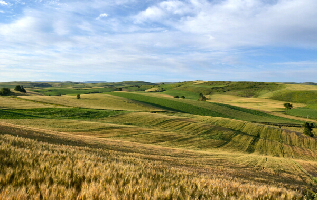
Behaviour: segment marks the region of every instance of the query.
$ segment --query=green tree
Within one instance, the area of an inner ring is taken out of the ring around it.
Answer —
[[[199,95],[199,99],[197,100],[202,101],[206,101],[207,99],[201,92]]]
[[[293,107],[294,106],[290,103],[284,103],[284,107],[287,109],[292,109]]]
[[[9,95],[11,92],[9,88],[1,88],[0,93],[1,96]]]
[[[80,94],[77,94],[77,99],[80,99]]]
[[[26,93],[26,91],[22,85],[19,85],[15,86],[14,90],[17,91],[23,92]]]
[[[314,137],[314,133],[313,135],[312,130],[314,128],[314,124],[313,123],[305,122],[303,126],[304,126],[304,134],[305,134],[311,137]]]

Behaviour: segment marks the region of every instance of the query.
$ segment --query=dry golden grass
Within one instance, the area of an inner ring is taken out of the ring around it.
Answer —
[[[66,95],[60,96],[25,96],[20,98],[22,98],[37,101],[68,106],[72,107],[76,107],[96,109],[105,109],[118,110],[141,111],[158,111],[163,110],[158,108],[130,100],[105,94],[82,94],[80,99],[77,99],[76,96],[70,96]]]
[[[198,81],[193,81],[193,84],[201,84],[209,81],[200,81],[196,80]]]
[[[57,119],[0,119],[0,198],[1,199],[194,199],[307,199],[308,189],[317,193],[317,144],[316,140],[295,132],[296,130],[289,131],[267,126],[237,120],[168,113],[131,112],[120,115],[101,119],[79,120]],[[87,94],[78,99],[74,96],[49,97],[43,96],[25,96],[23,100],[14,100],[23,102],[25,107],[36,108],[44,104],[32,101],[49,102],[46,106],[63,105],[71,107],[139,111],[159,111],[159,109],[125,99],[104,94]],[[275,104],[263,99],[249,104],[262,103],[263,108]],[[241,98],[242,103],[248,99]]]
[[[53,108],[57,107],[61,108],[63,106],[58,106],[44,103],[40,103],[36,102],[22,100],[18,98],[6,97],[0,97],[0,109],[25,109],[42,108]]]
[[[315,85],[311,85],[295,84],[285,84],[286,86],[286,90],[296,90],[303,91],[316,90],[317,92],[317,86]]]
[[[288,159],[231,153],[220,151],[207,152],[183,150],[135,143],[96,138],[87,136],[79,137],[56,132],[44,133],[18,129],[1,125],[0,132],[0,146],[2,171],[0,171],[0,199],[33,199],[41,197],[45,199],[141,199],[254,199],[303,199],[307,189],[314,190],[314,185],[309,176],[300,169],[295,163]],[[36,141],[32,139],[25,139],[21,137],[36,138]],[[10,136],[18,134],[19,137]],[[9,132],[10,135],[2,135]],[[316,166],[313,162],[310,166]]]
[[[26,92],[27,96],[45,96],[43,94],[33,91],[31,91],[27,89],[26,88]]]
[[[87,132],[84,134],[89,134],[89,132],[104,130],[109,130],[118,129],[126,127],[126,126],[114,124],[94,122],[90,121],[74,120],[62,119],[64,120],[58,119],[4,119],[6,120],[2,120],[2,122],[10,123],[21,126],[33,128],[38,129],[46,129],[55,131],[70,132]]]
[[[284,102],[282,101],[274,100],[262,97],[260,98],[247,98],[230,95],[216,94],[208,96],[208,101],[222,103],[245,108],[263,111],[268,113],[269,114],[274,115],[280,117],[303,121],[317,122],[317,120],[307,119],[305,118],[288,115],[287,115],[279,111],[285,111]],[[305,107],[306,105],[307,104],[299,103],[292,103],[292,104],[294,108]]]
[[[248,153],[259,153],[257,154],[294,158],[302,158],[312,160],[317,160],[317,143],[316,139],[308,137],[302,134],[273,127],[237,120],[222,118],[197,116],[192,118],[175,116],[170,116],[158,113],[136,112],[132,112],[116,116],[88,121],[82,120],[54,119],[6,119],[1,121],[27,127],[36,128],[32,130],[48,130],[66,132],[76,135],[88,135],[100,138],[111,138],[126,141],[131,141],[146,144],[154,144],[169,147],[176,147],[185,149],[202,150],[211,151],[219,148],[223,150]]]
[[[160,92],[161,91],[160,88],[152,88],[145,90],[145,92]]]
[[[223,103],[235,106],[264,111],[280,111],[285,110],[284,104],[285,102],[274,100],[263,98],[247,98],[229,95],[217,94],[216,94],[208,96],[208,101],[213,102]],[[305,104],[299,103],[293,103],[294,108],[307,106]]]
[[[261,98],[268,98],[272,97],[275,93],[283,92],[284,91],[313,91],[317,90],[317,86],[315,85],[311,85],[295,84],[283,84],[285,87],[279,90],[277,90],[272,92],[268,92],[263,94],[258,97]]]
[[[274,115],[280,117],[292,119],[300,121],[304,121],[313,122],[317,123],[317,120],[310,119],[299,117],[289,115],[283,114],[285,113],[275,112],[266,112],[272,115]]]

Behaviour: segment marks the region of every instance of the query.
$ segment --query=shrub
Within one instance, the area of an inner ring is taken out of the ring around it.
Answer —
[[[80,94],[77,94],[77,99],[80,99]]]
[[[287,109],[292,109],[293,107],[294,106],[290,103],[284,103],[284,107]]]
[[[185,96],[181,96],[182,99],[185,99]]]
[[[313,127],[314,129],[314,124],[312,123],[305,122],[304,125],[304,134],[310,136],[310,137],[314,137],[314,134],[312,132]]]
[[[202,101],[206,101],[207,99],[201,92],[199,95],[199,99],[197,100]]]
[[[17,91],[23,92],[26,93],[26,91],[22,85],[19,85],[15,86],[14,90]]]
[[[179,98],[179,96],[174,96],[174,98]]]
[[[11,92],[9,88],[1,88],[0,93],[1,97],[3,95],[4,96],[5,95],[9,95]]]

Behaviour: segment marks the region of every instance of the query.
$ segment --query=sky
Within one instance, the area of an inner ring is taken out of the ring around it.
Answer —
[[[317,0],[165,0],[10,0],[0,0],[0,82],[17,81],[107,81],[111,82],[124,81],[148,81],[152,82],[201,80],[210,81],[257,81],[280,82],[317,82]]]

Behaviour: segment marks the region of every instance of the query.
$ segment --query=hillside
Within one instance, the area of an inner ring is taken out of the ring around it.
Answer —
[[[0,155],[2,172],[0,172],[0,199],[37,198],[57,198],[82,199],[107,199],[111,198],[126,199],[152,199],[200,199],[303,199],[305,195],[309,199],[313,199],[317,189],[317,145],[316,128],[313,129],[314,137],[310,137],[304,134],[303,123],[308,120],[304,115],[309,112],[310,117],[314,116],[314,85],[300,85],[273,83],[195,81],[191,82],[155,84],[143,82],[101,83],[64,83],[64,87],[53,85],[49,88],[29,87],[25,95],[12,90],[11,96],[0,96]],[[313,99],[303,102],[291,99],[295,108],[287,111],[283,107],[284,100],[275,99],[277,94],[286,99],[288,93],[292,93],[310,91],[308,98]],[[80,88],[84,84],[97,84],[107,90],[96,93],[92,92],[96,87],[87,88],[87,86]],[[200,92],[207,96],[207,101],[197,101]],[[62,91],[66,93],[55,96],[51,94]],[[178,95],[186,98],[173,98]],[[76,91],[81,96],[78,100]]]

